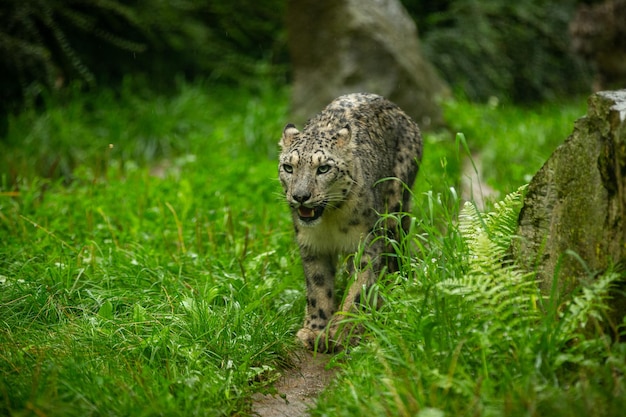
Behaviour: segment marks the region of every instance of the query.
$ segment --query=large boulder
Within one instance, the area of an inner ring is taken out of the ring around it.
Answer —
[[[292,109],[292,120],[300,124],[324,108],[327,104],[339,95],[354,92],[368,92],[382,95],[396,103],[424,128],[441,125],[443,120],[437,98],[450,94],[447,85],[440,78],[433,67],[421,55],[416,25],[398,0],[288,0],[287,27],[289,48],[293,70]]]
[[[514,255],[518,262],[530,270],[537,271],[544,291],[549,293],[556,278],[559,289],[566,291],[582,280],[586,280],[614,265],[626,261],[626,90],[600,92],[592,95],[588,102],[588,114],[576,121],[573,133],[553,154],[535,176],[529,185],[519,220],[518,239],[513,246]],[[615,296],[616,319],[621,320],[626,312],[626,297],[618,291]]]

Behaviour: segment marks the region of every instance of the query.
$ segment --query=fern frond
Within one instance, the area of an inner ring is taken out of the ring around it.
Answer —
[[[523,197],[526,189],[526,185],[521,187],[515,192],[509,194],[500,202],[495,203],[493,211],[482,215],[471,202],[466,202],[464,207],[459,216],[459,228],[468,244],[468,248],[471,250],[473,246],[471,243],[476,236],[486,233],[488,238],[494,245],[494,249],[501,255],[507,252],[510,244],[511,239],[517,229],[518,214],[523,204]]]
[[[467,202],[459,215],[459,230],[467,247],[468,253],[467,263],[471,272],[488,274],[494,273],[501,268],[505,261],[512,238],[516,232],[518,215],[523,203],[523,197],[526,186],[522,186],[515,192],[508,195],[500,202],[496,203],[493,212],[481,214],[472,203]]]
[[[606,273],[593,279],[588,285],[581,287],[581,291],[568,302],[565,309],[563,309],[560,315],[562,334],[569,338],[575,337],[578,333],[588,325],[591,318],[599,322],[603,322],[610,308],[609,303],[613,286],[622,276],[614,271],[607,271]]]
[[[465,260],[465,273],[464,277],[444,280],[439,284],[439,289],[449,296],[462,297],[464,306],[468,309],[468,314],[473,314],[477,320],[488,320],[494,323],[503,323],[507,326],[527,324],[538,318],[538,311],[534,303],[538,296],[539,291],[533,274],[525,274],[512,263],[507,261],[508,249],[516,230],[518,213],[522,205],[524,186],[508,195],[500,202],[495,205],[494,211],[486,214],[479,212],[473,204],[467,202],[459,215],[459,230],[466,246]]]
[[[484,350],[490,355],[499,355],[503,358],[508,358],[508,351],[502,347],[510,344],[510,349],[519,358],[523,356],[530,360],[538,354],[547,355],[545,366],[553,372],[562,367],[565,363],[589,366],[591,357],[605,355],[610,343],[598,324],[604,322],[610,310],[609,303],[613,286],[623,276],[610,270],[581,287],[560,310],[557,322],[551,320],[539,310],[534,302],[541,297],[534,273],[524,273],[512,262],[508,260],[510,242],[516,231],[518,214],[522,204],[522,198],[525,186],[495,205],[494,212],[480,213],[473,204],[466,204],[459,216],[459,229],[466,247],[464,256],[465,274],[462,278],[448,279],[440,282],[439,288],[445,295],[457,299],[459,315],[475,327],[468,333],[479,349]],[[494,342],[506,334],[511,335],[511,340],[503,344]]]

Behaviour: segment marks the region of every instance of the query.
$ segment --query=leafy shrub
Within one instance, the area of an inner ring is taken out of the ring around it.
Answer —
[[[588,90],[590,83],[589,69],[571,53],[567,27],[577,1],[548,2],[543,0],[521,0],[513,2],[502,0],[459,0],[437,1],[403,0],[404,4],[416,20],[426,55],[452,85],[466,94],[470,99],[484,100],[492,96],[507,96],[516,101],[544,100],[560,95]]]
[[[272,0],[204,3],[187,0],[173,2],[166,0],[134,0],[129,2],[118,0],[7,0],[0,5],[0,88],[3,92],[1,99],[6,104],[20,98],[32,99],[38,97],[42,91],[61,87],[77,80],[89,85],[101,81],[108,82],[120,80],[129,73],[144,73],[149,75],[151,85],[171,86],[176,75],[181,73],[190,77],[198,75],[239,82],[252,79],[258,75],[260,60],[271,61],[273,56],[286,55],[282,33],[282,0]],[[263,75],[282,76],[285,66],[276,65],[270,71],[263,67]]]
[[[4,58],[0,62],[3,102],[23,93],[26,98],[37,96],[43,89],[62,86],[69,79],[80,79],[91,85],[95,82],[94,68],[86,65],[87,60],[82,51],[86,45],[94,49],[92,53],[102,59],[100,47],[106,43],[132,53],[139,53],[145,50],[146,46],[140,38],[128,32],[129,27],[139,33],[141,26],[133,10],[115,1],[85,2],[81,1],[9,0],[1,5],[0,13],[0,53]]]

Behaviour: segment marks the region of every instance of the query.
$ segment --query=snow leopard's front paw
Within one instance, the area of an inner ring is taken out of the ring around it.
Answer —
[[[360,341],[360,335],[362,332],[362,326],[349,323],[341,322],[340,318],[334,317],[325,329],[321,330],[315,330],[304,327],[297,332],[297,337],[309,350],[324,353],[336,353],[342,351],[346,348],[357,345]]]
[[[297,333],[297,337],[303,344],[309,350],[322,353],[330,353],[342,351],[341,345],[334,341],[334,334],[329,329],[321,330],[314,330],[306,327],[300,329]]]

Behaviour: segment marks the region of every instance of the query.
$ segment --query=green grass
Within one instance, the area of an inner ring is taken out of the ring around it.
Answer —
[[[500,104],[494,98],[490,103],[483,105],[472,104],[461,101],[453,101],[445,104],[446,118],[454,129],[464,134],[471,151],[482,160],[484,180],[498,191],[506,193],[514,190],[522,184],[528,183],[537,170],[541,167],[553,150],[571,134],[575,120],[586,114],[585,100],[581,99],[540,104],[530,108],[514,106],[510,104]]]
[[[274,131],[280,132],[286,106],[284,92],[269,96],[207,91],[201,86],[187,87],[174,99],[139,100],[127,94],[116,104],[109,95],[75,99],[39,115],[24,114],[12,122],[11,141],[17,142],[21,134],[26,145],[9,148],[16,158],[7,158],[7,165],[21,173],[14,188],[6,188],[0,200],[0,327],[0,414],[25,412],[43,415],[228,415],[247,408],[250,394],[265,386],[288,361],[303,306],[296,253],[291,247],[291,226],[277,196],[276,163],[269,158],[267,146],[274,147]],[[43,157],[72,161],[71,182],[63,186],[64,179],[44,180],[35,175],[38,170],[50,171],[49,167],[21,165],[30,160],[43,161]],[[159,176],[151,174],[155,165],[161,166]],[[33,146],[40,134],[43,146]]]
[[[304,309],[304,282],[289,217],[276,178],[276,142],[287,119],[288,91],[266,85],[253,90],[219,88],[208,84],[182,85],[173,98],[137,92],[130,82],[118,92],[70,93],[66,97],[50,99],[46,112],[27,111],[10,119],[9,133],[0,146],[0,414],[49,416],[122,415],[249,415],[251,394],[266,391],[290,361]],[[522,186],[572,129],[574,120],[586,110],[580,100],[525,109],[455,102],[445,105],[451,131],[426,134],[424,160],[416,186],[413,230],[397,246],[403,269],[379,286],[387,304],[370,316],[355,316],[369,331],[362,344],[332,361],[343,370],[335,383],[323,395],[312,415],[617,415],[623,408],[624,345],[611,343],[599,328],[580,330],[589,319],[601,320],[606,290],[615,274],[573,297],[542,298],[530,277],[502,261],[520,199],[512,197],[488,216],[461,208],[458,186],[465,144],[455,140],[455,132],[463,132],[471,153],[479,153],[486,162],[485,180],[504,196]]]

